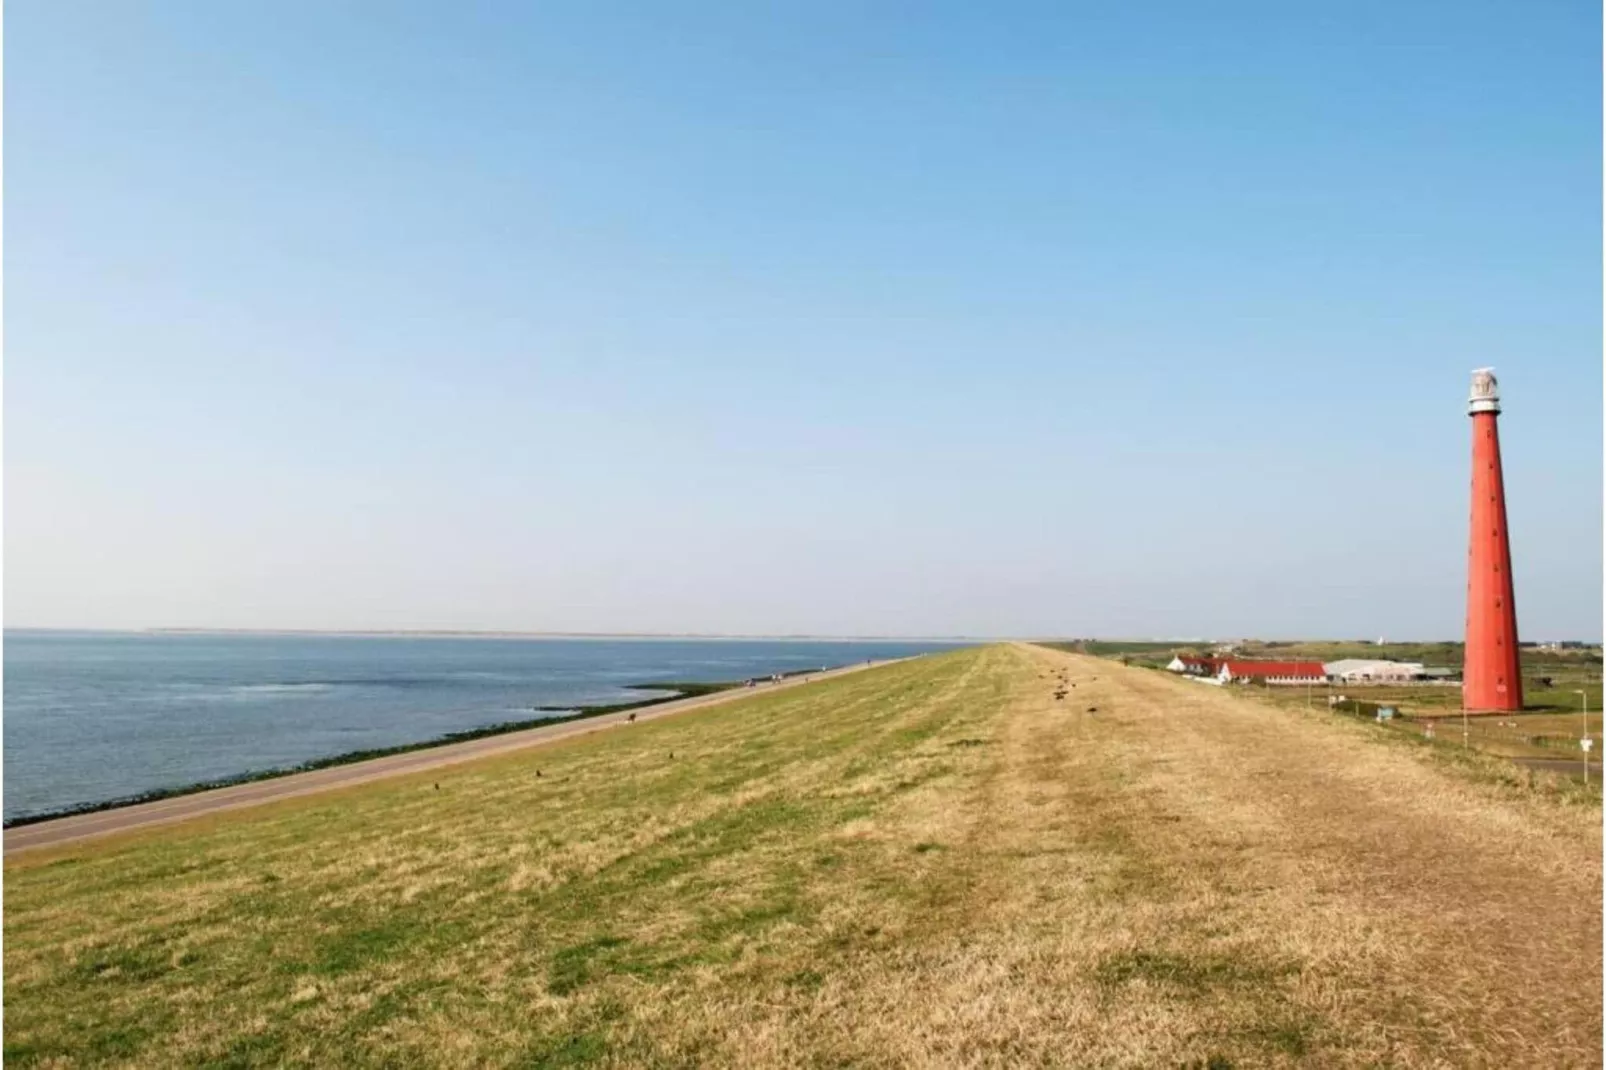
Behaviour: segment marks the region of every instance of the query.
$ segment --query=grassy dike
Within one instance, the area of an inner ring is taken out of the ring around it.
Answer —
[[[1571,1065],[1600,1060],[1599,810],[1508,797],[1371,741],[1352,724],[1284,712],[1107,662],[1016,645],[929,657],[448,769],[331,792],[115,840],[25,854],[5,864],[5,1054],[8,1065],[413,1066],[1181,1065],[1198,1067],[1465,1063]]]

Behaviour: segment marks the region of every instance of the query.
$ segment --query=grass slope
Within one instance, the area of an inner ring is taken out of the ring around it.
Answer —
[[[1337,718],[1293,714],[1147,671],[1011,645],[953,652],[426,775],[383,782],[107,843],[23,856],[6,864],[5,1053],[8,1064],[464,1066],[1154,1065],[1576,1065],[1600,1062],[1600,812],[1464,778]]]

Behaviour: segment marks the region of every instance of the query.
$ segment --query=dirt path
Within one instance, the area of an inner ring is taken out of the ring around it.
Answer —
[[[1501,798],[1493,786],[1468,782],[1398,747],[1381,744],[1365,725],[1271,709],[1232,694],[1101,661],[1021,647],[1046,673],[1075,684],[1063,700],[1046,699],[1059,727],[1019,739],[1015,760],[1059,798],[1067,823],[1116,843],[1117,882],[1137,887],[1162,920],[1148,940],[1133,941],[1133,978],[1162,982],[1191,961],[1230,975],[1243,962],[1250,973],[1287,969],[1285,1016],[1263,1026],[1286,1034],[1291,1055],[1317,1044],[1324,1029],[1352,1031],[1342,1045],[1358,1063],[1424,1064],[1430,1051],[1451,1065],[1601,1065],[1601,831],[1599,810]]]
[[[419,750],[366,761],[22,826],[4,831],[5,855],[152,826],[163,825],[231,810],[488,757],[635,722],[644,722],[679,713],[796,687],[868,668],[873,663],[863,663],[824,672],[689,698],[638,709]]]

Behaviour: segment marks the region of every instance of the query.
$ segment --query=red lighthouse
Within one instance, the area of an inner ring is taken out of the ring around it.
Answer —
[[[1491,369],[1474,371],[1468,408],[1473,430],[1470,537],[1463,698],[1464,709],[1476,712],[1522,710],[1523,700],[1511,563],[1497,422],[1500,409],[1497,382]]]

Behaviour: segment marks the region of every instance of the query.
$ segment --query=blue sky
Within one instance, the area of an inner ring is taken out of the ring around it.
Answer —
[[[1470,433],[1463,405],[1471,368],[1498,368],[1520,628],[1531,639],[1602,634],[1600,7],[1579,3],[724,4],[52,3],[12,4],[6,26],[6,594],[9,625],[457,628],[828,634],[1456,636],[1462,627]]]

